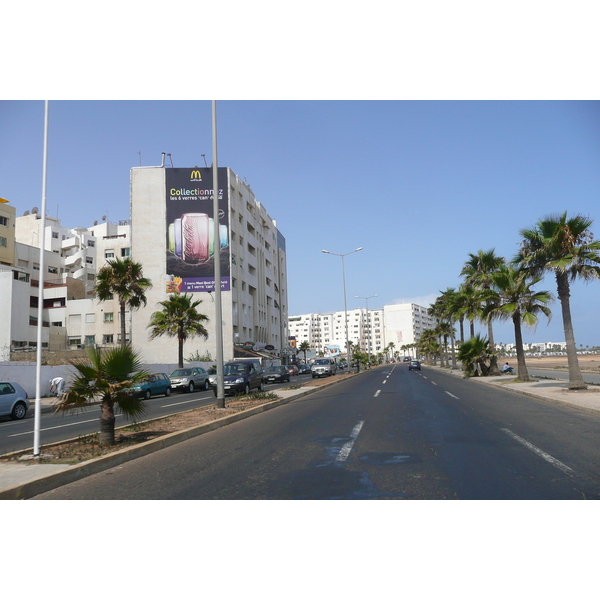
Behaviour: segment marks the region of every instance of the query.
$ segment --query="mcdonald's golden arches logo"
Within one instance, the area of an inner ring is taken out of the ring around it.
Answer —
[[[192,170],[190,176],[190,180],[197,180],[202,181],[202,179],[200,171],[197,168],[196,170]]]

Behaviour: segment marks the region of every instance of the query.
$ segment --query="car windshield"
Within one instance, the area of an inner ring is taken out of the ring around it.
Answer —
[[[330,364],[328,359],[318,359],[316,360],[315,360],[314,364],[325,365],[326,365]]]
[[[174,371],[171,375],[171,377],[179,377],[190,376],[192,373],[191,369],[179,369]]]
[[[247,365],[239,364],[233,364],[229,365],[224,365],[224,375],[232,375],[245,374],[249,371]]]
[[[285,367],[281,366],[272,366],[268,368],[268,372],[272,372],[274,373],[281,372],[285,370]]]

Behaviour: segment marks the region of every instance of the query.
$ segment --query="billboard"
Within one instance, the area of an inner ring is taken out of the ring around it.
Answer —
[[[227,167],[218,168],[218,194],[219,210],[216,216],[219,226],[217,239],[215,239],[213,204],[213,177],[212,168],[166,168],[166,223],[167,249],[166,256],[167,292],[206,292],[215,290],[214,261],[220,259],[221,275],[221,290],[230,291],[229,227]]]

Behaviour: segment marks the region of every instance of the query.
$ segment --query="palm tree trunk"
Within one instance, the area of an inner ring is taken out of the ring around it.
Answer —
[[[471,319],[470,322],[470,337],[473,338],[474,338],[475,334],[474,325],[474,319]]]
[[[513,314],[512,318],[515,332],[515,344],[517,355],[517,361],[518,379],[521,381],[530,381],[524,353],[521,326],[521,316],[518,311]]]
[[[490,367],[489,374],[490,376],[501,375],[501,373],[498,367],[498,359],[496,355],[492,354],[490,361]],[[490,349],[493,352],[495,352],[494,336],[493,335],[492,319],[488,317],[488,337]]]
[[[570,289],[567,274],[556,273],[558,295],[561,305],[563,324],[565,336],[569,373],[569,390],[577,390],[588,389],[582,377],[577,355],[570,309]]]
[[[122,299],[120,302],[120,312],[121,324],[120,322],[121,330],[121,347],[124,348],[127,346],[126,339],[126,333],[125,310],[126,306],[125,303]]]
[[[461,317],[459,320],[460,336],[460,340],[461,344],[464,343],[464,317]]]
[[[183,329],[183,325],[181,322],[179,326],[178,337],[178,367],[183,369],[183,356],[184,338],[185,338]]]
[[[100,429],[99,442],[101,446],[110,445],[114,445],[115,441],[115,425],[114,404],[109,395],[108,395],[103,398],[101,406]]]

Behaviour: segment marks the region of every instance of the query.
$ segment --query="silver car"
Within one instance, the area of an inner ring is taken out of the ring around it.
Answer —
[[[170,376],[171,386],[173,390],[193,392],[196,389],[201,389],[208,390],[210,387],[209,375],[207,371],[200,367],[189,367],[191,368],[176,369]]]
[[[19,420],[25,417],[29,408],[29,403],[28,396],[24,389],[18,383],[4,381],[0,383],[0,416],[9,416],[14,420]]]

